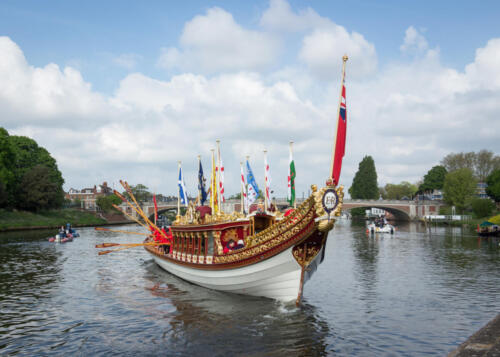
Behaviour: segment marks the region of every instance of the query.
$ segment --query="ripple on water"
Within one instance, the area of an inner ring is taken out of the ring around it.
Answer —
[[[402,226],[394,237],[367,237],[362,226],[341,221],[328,243],[325,260],[311,281],[306,284],[303,304],[299,307],[270,300],[226,294],[194,286],[163,271],[153,263],[142,248],[99,257],[93,245],[106,241],[133,242],[135,237],[111,233],[101,234],[91,229],[81,229],[81,237],[70,244],[56,245],[46,242],[48,233],[10,236],[0,234],[0,354],[35,355],[211,355],[215,356],[308,355],[386,355],[445,354],[488,320],[500,309],[500,277],[492,272],[498,271],[500,255],[497,242],[486,241],[456,230],[436,229],[429,234],[414,226]],[[118,229],[138,229],[131,225]]]

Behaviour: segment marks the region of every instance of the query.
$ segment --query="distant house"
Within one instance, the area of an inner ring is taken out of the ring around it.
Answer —
[[[81,208],[87,210],[91,210],[95,211],[99,209],[96,204],[97,197],[112,195],[113,191],[107,184],[107,181],[100,185],[96,185],[92,188],[84,188],[79,190],[72,188],[65,194],[65,198],[73,202],[78,199],[81,203]]]
[[[478,182],[476,188],[476,196],[480,198],[489,198],[489,197],[486,192],[487,187],[488,187],[487,183],[483,182]]]

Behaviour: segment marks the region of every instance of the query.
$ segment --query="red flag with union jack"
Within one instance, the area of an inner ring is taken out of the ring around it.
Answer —
[[[339,114],[335,144],[334,153],[334,157],[332,170],[332,174],[333,184],[336,185],[339,183],[339,179],[341,171],[342,163],[343,158],[345,153],[346,133],[346,118],[347,120],[346,111],[346,93],[345,82],[343,79],[342,85],[341,96],[339,110]]]

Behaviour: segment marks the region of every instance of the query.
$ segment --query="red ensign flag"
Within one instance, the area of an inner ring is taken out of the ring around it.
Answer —
[[[346,102],[345,85],[346,84],[342,83],[342,91],[340,105],[339,115],[337,128],[337,132],[335,146],[334,158],[332,172],[332,178],[334,182],[334,186],[338,184],[341,171],[342,164],[342,160],[344,156],[345,152],[346,134]]]

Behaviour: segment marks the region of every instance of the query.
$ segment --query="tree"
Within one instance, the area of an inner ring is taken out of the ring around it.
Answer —
[[[489,199],[473,198],[471,204],[473,212],[477,218],[480,218],[490,216],[493,211],[496,207],[494,203]]]
[[[33,211],[37,211],[44,209],[57,208],[61,206],[64,200],[64,194],[61,186],[54,182],[53,183],[52,172],[48,167],[41,165],[37,165],[25,173],[21,179],[19,193],[19,207],[26,210]]]
[[[0,207],[6,207],[14,204],[14,199],[13,195],[14,193],[15,177],[13,172],[14,166],[14,153],[11,146],[8,133],[5,129],[0,127],[0,183],[2,186],[0,189]]]
[[[440,165],[438,165],[431,168],[424,177],[423,183],[419,186],[418,191],[422,192],[426,192],[436,190],[434,189],[441,190],[443,187],[445,178],[447,171],[445,167]]]
[[[373,158],[370,156],[365,156],[359,165],[358,170],[355,175],[352,185],[349,189],[349,193],[353,199],[378,199],[380,195],[377,183],[377,175]]]
[[[27,198],[23,193],[23,188],[22,181],[27,173],[31,171],[37,166],[42,166],[48,169],[44,173],[49,181],[57,187],[57,194],[62,193],[62,186],[64,182],[62,175],[57,166],[56,160],[51,156],[47,150],[41,147],[32,139],[21,136],[9,136],[9,140],[13,153],[14,163],[13,174],[15,179],[15,183],[13,189],[13,195],[17,197],[16,202],[16,207],[21,208],[28,206],[32,203],[22,202],[21,196]],[[51,200],[51,207],[56,208],[63,204],[63,200],[56,199]],[[59,202],[59,206],[52,206],[53,202]],[[36,172],[42,172],[38,168]]]
[[[495,169],[500,169],[500,157],[492,152],[484,149],[476,153],[472,152],[466,153],[452,153],[447,155],[440,163],[446,168],[448,172],[454,171],[461,168],[467,168],[471,169],[478,180],[484,182],[489,174]]]
[[[445,201],[450,204],[455,206],[462,213],[468,204],[469,204],[475,193],[477,182],[471,170],[467,168],[463,168],[448,173],[445,178],[443,189],[444,197]]]
[[[97,198],[96,203],[103,211],[108,212],[115,210],[116,210],[113,206],[113,204],[118,205],[121,203],[121,199],[114,195],[111,195],[107,196],[101,196]]]
[[[148,187],[142,184],[138,184],[136,185],[131,185],[130,188],[132,192],[132,193],[140,205],[141,204],[150,200],[152,196],[152,194],[148,191]],[[126,191],[122,193],[128,200],[132,199]]]
[[[451,153],[446,156],[442,159],[441,164],[449,172],[455,171],[460,169],[467,168],[474,172],[475,156],[474,152],[467,153]]]
[[[486,181],[487,185],[486,192],[487,193],[489,197],[493,198],[496,202],[500,202],[500,168],[495,170],[487,177]]]
[[[405,197],[410,198],[415,195],[416,191],[417,191],[417,187],[409,182],[404,181],[399,184],[387,184],[384,188],[384,196],[382,196],[384,199],[399,200]]]

